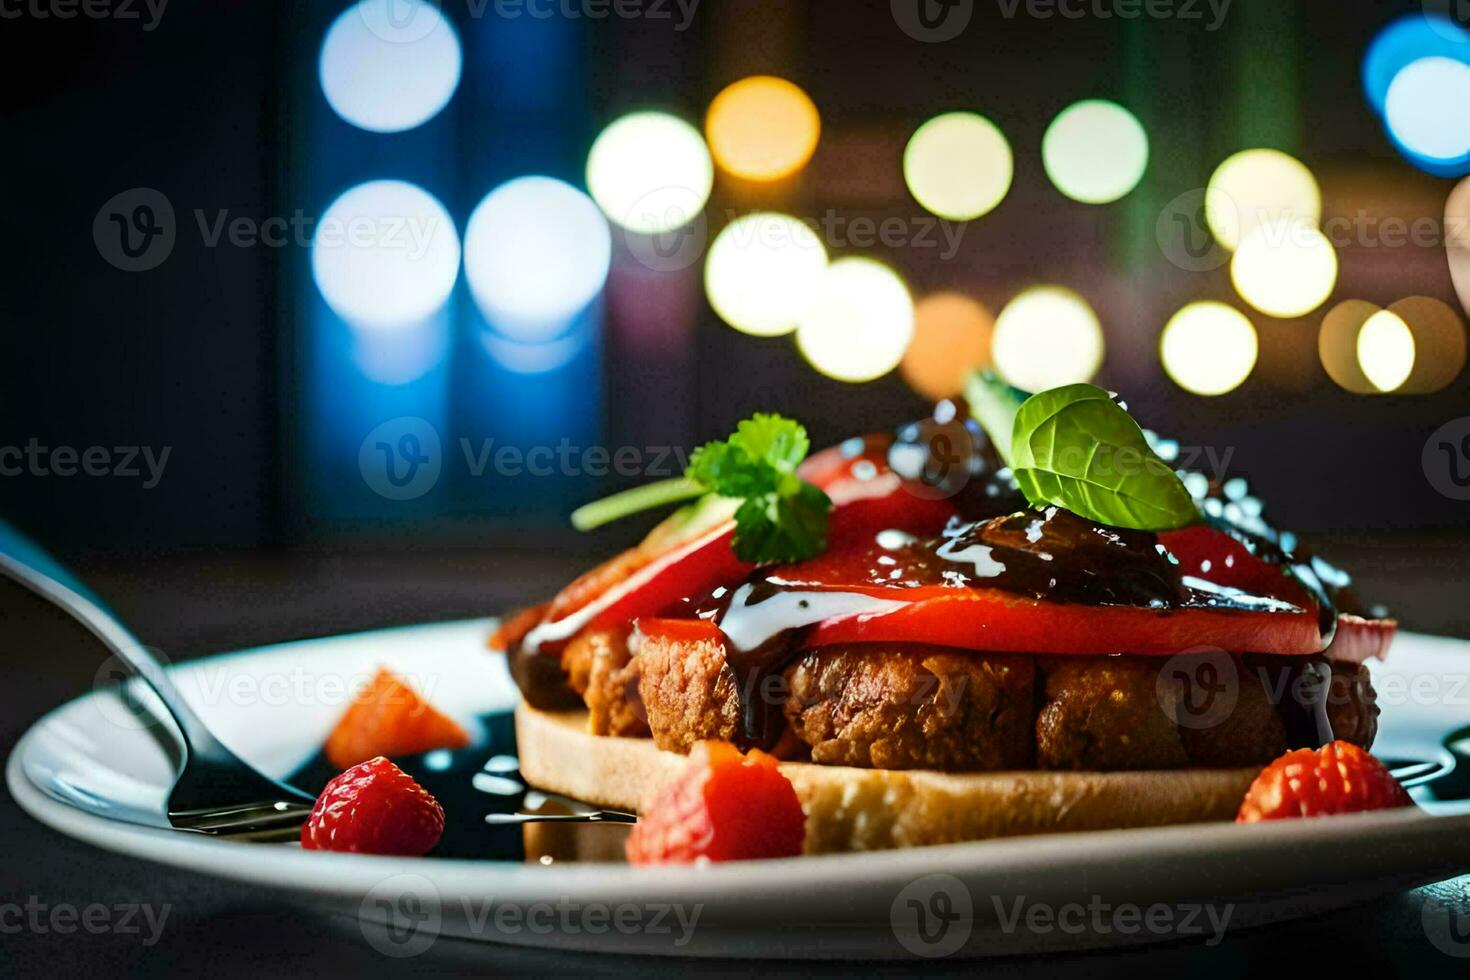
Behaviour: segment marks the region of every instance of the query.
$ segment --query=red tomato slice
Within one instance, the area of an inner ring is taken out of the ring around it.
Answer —
[[[874,643],[922,644],[991,652],[1073,655],[1136,654],[1162,656],[1215,649],[1238,653],[1305,655],[1319,653],[1322,644],[1314,613],[1308,611],[1268,613],[1196,608],[1162,611],[1130,606],[1089,606],[1054,603],[989,589],[955,589],[938,587],[904,590],[863,588],[851,590],[908,603],[890,612],[833,618],[816,626],[808,636],[805,647]],[[642,633],[679,640],[719,639],[719,626],[704,620],[639,619],[638,628]]]
[[[1183,574],[1200,578],[1218,585],[1234,588],[1253,595],[1279,598],[1303,608],[1313,608],[1314,602],[1307,592],[1281,565],[1267,562],[1255,556],[1240,542],[1229,535],[1208,526],[1197,525],[1159,534],[1159,540],[1179,561]]]
[[[552,651],[585,626],[615,626],[667,612],[678,600],[703,596],[721,585],[732,586],[747,578],[755,566],[740,561],[733,552],[734,521],[719,525],[697,538],[651,556],[642,546],[625,553],[578,579],[556,599],[542,627],[532,631],[531,640]],[[890,527],[918,535],[937,534],[956,512],[948,501],[927,499],[911,493],[891,470],[875,465],[866,471],[854,468],[859,459],[829,460],[814,481],[831,495],[834,506],[829,525],[829,547],[841,549]]]
[[[1023,653],[1168,655],[1213,647],[1234,653],[1315,654],[1323,646],[1314,611],[1268,612],[1206,608],[1158,610],[1137,606],[1095,606],[1055,603],[996,590],[928,588],[911,590],[906,598],[900,590],[885,590],[882,597],[910,601],[903,607],[886,613],[851,616],[826,621],[815,628],[808,642],[813,646],[877,642],[922,643],[976,650]]]

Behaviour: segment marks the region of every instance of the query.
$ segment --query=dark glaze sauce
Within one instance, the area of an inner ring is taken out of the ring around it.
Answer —
[[[622,844],[632,815],[606,811],[571,799],[537,791],[527,786],[519,774],[513,716],[509,711],[481,715],[479,720],[486,739],[469,748],[394,758],[394,762],[434,796],[445,810],[445,833],[430,856],[450,859],[519,861],[544,865],[567,860],[621,860]],[[286,780],[301,789],[317,795],[338,772],[319,752]]]
[[[1207,586],[1186,576],[1152,533],[1101,526],[1062,509],[1050,508],[971,522],[957,518],[936,538],[919,539],[896,531],[879,532],[872,541],[804,563],[763,572],[737,589],[720,589],[694,605],[693,615],[718,623],[727,635],[727,664],[742,701],[747,742],[767,748],[779,731],[779,710],[758,693],[800,650],[809,626],[834,614],[882,610],[912,588],[990,588],[1057,603],[1140,606],[1162,611],[1194,608],[1259,610],[1296,608],[1280,601]],[[894,589],[889,600],[840,590],[843,586]]]

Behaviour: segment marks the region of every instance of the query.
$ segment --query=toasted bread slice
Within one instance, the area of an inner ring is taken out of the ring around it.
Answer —
[[[807,854],[902,848],[1023,835],[1232,820],[1258,769],[1190,769],[1150,772],[1052,772],[944,773],[915,770],[897,771],[783,762],[781,768],[794,785],[806,811]],[[589,735],[585,711],[546,713],[521,704],[515,711],[521,773],[531,785],[606,807],[636,811],[682,770],[686,757],[658,749],[650,739]]]

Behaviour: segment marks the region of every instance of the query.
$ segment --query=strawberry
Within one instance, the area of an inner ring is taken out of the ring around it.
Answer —
[[[444,832],[445,813],[436,799],[388,759],[378,757],[352,767],[329,782],[317,800],[300,836],[303,849],[420,857],[435,847]]]
[[[758,750],[745,754],[726,742],[700,742],[691,750],[687,767],[676,781],[664,789],[639,820],[627,841],[626,854],[632,864],[657,864],[756,859],[796,856],[802,853],[805,817],[792,783],[780,771],[775,758]]]
[[[1318,750],[1302,749],[1287,753],[1264,768],[1248,790],[1236,820],[1243,823],[1302,817],[1308,817],[1414,806],[1408,794],[1381,762],[1357,746],[1343,741],[1336,741]]]
[[[325,747],[326,758],[338,769],[345,769],[377,756],[399,757],[418,754],[437,749],[458,749],[468,745],[471,739],[460,725],[434,708],[388,668],[380,668],[373,680],[354,701],[328,737]]]

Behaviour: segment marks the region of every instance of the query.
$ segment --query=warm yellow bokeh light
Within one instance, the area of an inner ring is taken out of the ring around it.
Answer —
[[[980,115],[967,112],[953,112],[938,116],[926,122],[914,133],[906,147],[903,163],[905,181],[913,197],[932,214],[951,220],[970,220],[989,213],[1004,199],[1012,183],[1014,167],[1012,152],[1004,136],[994,124]]]
[[[1410,373],[1394,390],[1400,394],[1430,394],[1444,389],[1458,378],[1464,367],[1467,355],[1467,340],[1462,320],[1451,306],[1435,298],[1423,296],[1411,296],[1389,305],[1388,312],[1403,322],[1412,336],[1414,356]]]
[[[1258,311],[1280,318],[1291,318],[1303,316],[1317,309],[1331,296],[1337,282],[1338,264],[1336,253],[1328,239],[1316,227],[1300,222],[1282,221],[1257,227],[1241,243],[1231,263],[1232,279],[1242,298]]]
[[[1329,377],[1340,387],[1355,394],[1372,394],[1378,390],[1362,371],[1358,354],[1358,339],[1365,324],[1383,309],[1376,304],[1358,299],[1349,299],[1336,304],[1324,317],[1318,336],[1318,348],[1320,360]]]
[[[1149,159],[1149,145],[1145,129],[1133,114],[1118,104],[1104,100],[1085,100],[1072,105],[1057,116],[1048,129],[1043,140],[1043,161],[1048,176],[1064,195],[1082,203],[1103,204],[1118,200],[1133,190],[1143,178]]]
[[[794,174],[806,165],[816,148],[820,133],[820,116],[814,103],[800,87],[789,81],[772,76],[752,76],[733,83],[720,92],[710,105],[706,120],[706,133],[715,162],[729,174],[752,181],[774,181]]]
[[[1415,360],[1415,346],[1413,334],[1407,324],[1397,315],[1387,310],[1381,310],[1374,314],[1362,325],[1357,338],[1357,360],[1363,373],[1379,392],[1390,392],[1402,386],[1412,372]]]
[[[884,264],[868,258],[850,257],[837,260],[828,266],[799,317],[796,339],[800,351],[818,372],[838,380],[850,382],[869,381],[888,373],[899,364],[913,336],[915,314],[913,300],[899,275]]]
[[[901,363],[901,374],[912,389],[929,399],[935,401],[960,395],[970,374],[990,366],[994,318],[984,306],[970,297],[954,292],[941,292],[925,297],[916,304],[914,337]]]
[[[813,229],[792,216],[759,211],[731,222],[714,240],[706,257],[705,286],[709,302],[722,319],[739,331],[758,336],[777,336],[796,329],[797,317],[828,264],[827,251]]]
[[[626,115],[606,127],[590,148],[586,169],[587,191],[607,217],[618,226],[643,234],[658,234],[680,228],[699,215],[709,197],[713,181],[713,166],[702,136],[691,124],[666,113],[649,111]]]
[[[1104,338],[1098,318],[1085,299],[1070,290],[1055,285],[1031,288],[1017,296],[1003,309],[996,322],[992,346],[993,357],[997,370],[1010,384],[1035,393],[1066,384],[1090,381],[1101,366],[1104,350]]]
[[[1243,313],[1225,304],[1216,302],[1197,302],[1184,307],[1167,324],[1160,338],[1160,353],[1163,365],[1170,378],[1183,389],[1203,396],[1218,396],[1234,390],[1248,378],[1256,364],[1258,356],[1258,339],[1254,326]]]
[[[1215,238],[1226,249],[1235,250],[1260,226],[1296,220],[1316,228],[1321,222],[1322,204],[1320,188],[1310,169],[1294,158],[1277,150],[1253,149],[1235,154],[1219,166],[1210,180],[1206,195],[1206,219]]]

